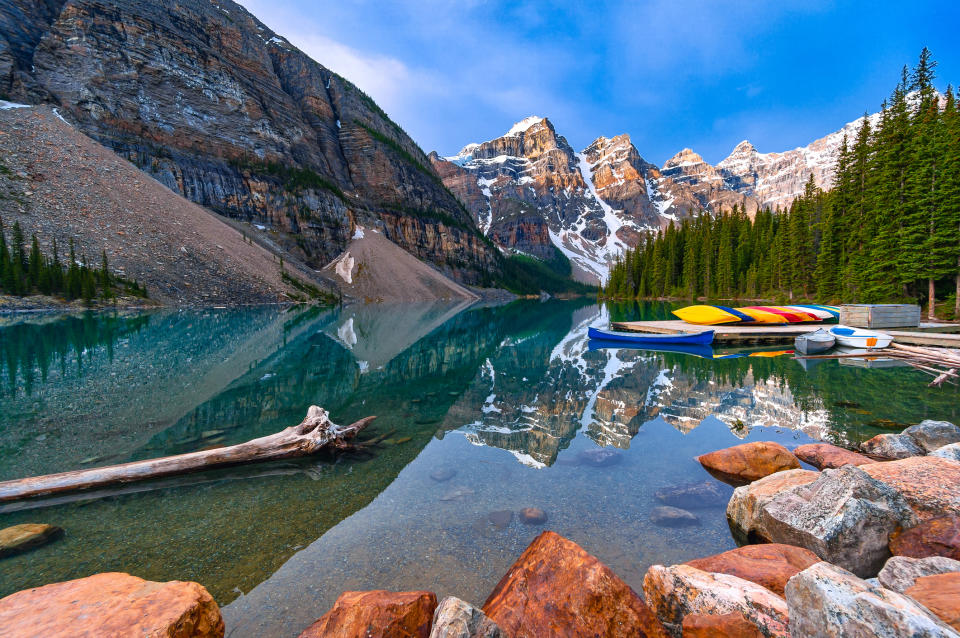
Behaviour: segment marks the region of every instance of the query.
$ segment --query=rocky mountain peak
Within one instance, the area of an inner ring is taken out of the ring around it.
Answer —
[[[703,158],[698,154],[689,148],[684,148],[667,161],[663,166],[664,170],[672,168],[706,164]]]
[[[535,115],[533,116],[529,116],[515,123],[507,133],[506,136],[518,136],[522,135],[535,126],[544,125],[548,126],[552,129],[552,124],[545,118]]]

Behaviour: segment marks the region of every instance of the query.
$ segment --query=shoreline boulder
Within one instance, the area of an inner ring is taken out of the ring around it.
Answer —
[[[857,466],[874,462],[874,460],[861,454],[833,445],[825,443],[814,443],[797,446],[792,452],[797,458],[821,470],[826,469],[835,469],[849,464]]]
[[[745,544],[749,542],[770,542],[768,532],[763,528],[760,518],[761,508],[778,494],[783,491],[797,486],[809,484],[818,478],[819,472],[802,469],[798,470],[788,470],[776,473],[735,489],[727,505],[726,516],[733,535],[738,544]]]
[[[948,515],[929,519],[916,526],[899,533],[895,533],[891,538],[890,543],[891,552],[895,555],[922,558],[933,556],[943,556],[960,561],[960,516],[954,515]]]
[[[900,638],[904,636],[936,638],[960,638],[958,634],[924,607],[907,596],[872,584],[837,566],[821,561],[799,573],[788,582],[786,589],[786,599],[789,610],[789,628],[793,636],[807,638],[844,638],[848,636],[868,636],[880,638]]]
[[[775,543],[767,543],[756,545],[749,545],[711,556],[685,562],[685,564],[707,572],[727,574],[750,581],[767,588],[778,595],[783,597],[785,584],[795,574],[820,561],[819,557],[809,550],[794,546]]]
[[[741,613],[736,612],[721,614],[690,614],[684,617],[681,630],[682,638],[765,638],[764,633]]]
[[[801,468],[799,460],[788,450],[778,443],[766,441],[757,441],[743,444],[707,453],[695,458],[710,474],[723,481],[735,485],[743,485],[781,471]]]
[[[865,454],[883,460],[896,460],[923,455],[924,451],[911,437],[904,434],[885,433],[877,435],[861,444],[861,451]]]
[[[864,577],[875,576],[890,555],[888,544],[890,534],[916,524],[917,518],[904,498],[890,486],[874,479],[861,468],[848,465],[834,470],[825,470],[811,483],[782,491],[761,508],[761,524],[772,541],[803,547],[810,550],[822,558]]]
[[[0,635],[11,638],[41,636],[167,636],[179,638],[223,638],[224,624],[218,605],[204,587],[194,582],[173,581],[167,582],[152,582],[121,572],[107,572],[79,579],[51,584],[15,593],[0,600]]]
[[[960,463],[960,443],[951,443],[953,444],[946,445],[939,448],[930,453],[929,456],[939,457],[954,462]]]
[[[921,448],[928,454],[946,445],[960,442],[960,427],[946,421],[925,420],[920,423],[909,427],[903,430],[902,434],[908,436]]]
[[[549,531],[544,531],[532,542],[495,587],[482,607],[483,613],[509,635],[515,638],[547,636],[601,636],[606,637],[663,638],[667,636],[665,630],[645,602],[609,568],[575,543]]]
[[[330,610],[301,633],[298,638],[324,638],[362,636],[372,635],[381,638],[429,638],[434,615],[437,605],[437,599],[434,593],[426,591],[393,592],[384,590],[346,591],[339,596]]]
[[[738,613],[768,637],[788,637],[788,613],[786,601],[765,587],[731,575],[707,572],[688,565],[654,565],[646,573],[643,586],[647,602],[668,631],[677,638],[681,636],[683,623],[687,616]]]
[[[479,610],[463,600],[449,595],[441,601],[434,614],[430,638],[509,638],[505,632]]]
[[[882,463],[877,463],[861,466],[861,469],[875,479],[888,485],[901,494],[917,515],[918,519],[922,521],[948,514],[960,515],[960,465],[942,458],[929,456],[922,456]]]
[[[902,556],[893,556],[887,562],[877,577],[879,584],[888,589],[902,593],[914,585],[917,579],[926,576],[955,572],[960,572],[960,561],[938,556],[919,559]]]
[[[956,572],[945,573],[918,577],[914,584],[903,593],[914,599],[932,612],[941,620],[955,629],[960,631],[960,573]]]

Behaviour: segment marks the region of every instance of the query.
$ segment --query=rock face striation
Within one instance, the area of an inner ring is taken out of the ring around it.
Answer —
[[[55,240],[63,257],[70,240],[76,242],[78,258],[97,264],[102,253],[107,256],[111,270],[145,285],[152,300],[171,305],[230,305],[274,303],[302,294],[290,281],[309,283],[319,292],[312,270],[291,259],[286,260],[283,277],[275,245],[253,241],[245,232],[232,226],[227,220],[183,198],[57,117],[48,106],[0,109],[0,162],[6,170],[0,171],[0,199],[4,199],[3,221],[7,227],[18,221],[27,237],[34,234],[48,255]]]
[[[320,268],[343,250],[357,223],[380,228],[388,238],[462,282],[479,283],[498,266],[496,252],[477,231],[470,215],[444,185],[424,153],[374,102],[350,82],[305,55],[232,0],[151,1],[147,0],[11,0],[0,5],[0,95],[13,100],[55,105],[62,117],[186,198],[229,217],[254,222],[277,232],[282,247],[314,268]]]

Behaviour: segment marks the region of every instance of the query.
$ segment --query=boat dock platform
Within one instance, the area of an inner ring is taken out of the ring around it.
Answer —
[[[710,329],[715,330],[714,343],[777,343],[792,342],[797,336],[823,328],[829,328],[831,324],[817,324],[727,325],[705,326],[689,324],[680,320],[663,320],[661,321],[641,321],[611,322],[611,329],[620,331],[662,334],[671,334]],[[902,330],[878,330],[894,337],[897,343],[912,345],[960,348],[960,324],[922,323],[919,327]]]

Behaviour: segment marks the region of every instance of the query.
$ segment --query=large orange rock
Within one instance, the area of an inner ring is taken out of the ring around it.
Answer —
[[[923,558],[933,556],[943,556],[960,561],[960,516],[954,515],[941,516],[943,517],[932,518],[903,532],[892,535],[889,546],[892,554],[917,558]]]
[[[686,564],[704,571],[732,575],[756,583],[783,597],[785,584],[793,575],[820,561],[816,554],[806,549],[786,544],[770,543],[771,544],[749,545],[711,556],[689,561]]]
[[[914,585],[908,588],[905,593],[931,611],[942,620],[956,629],[960,631],[960,571],[941,574],[924,576],[917,579]]]
[[[711,452],[697,457],[702,466],[717,478],[731,484],[742,485],[780,471],[801,468],[800,462],[791,452],[781,445],[774,442],[761,441],[743,444]]]
[[[577,544],[547,530],[536,538],[507,572],[485,602],[482,611],[509,635],[515,638],[566,637],[667,637],[666,632],[643,600],[605,565]]]
[[[300,634],[300,638],[358,638],[372,636],[379,638],[429,638],[434,612],[438,604],[435,593],[424,591],[394,592],[382,590],[367,591],[348,591],[341,594],[328,612]]]
[[[163,583],[148,581],[123,573],[102,573],[85,578],[52,584],[15,593],[0,600],[0,634],[7,638],[41,638],[67,636],[72,638],[112,636],[131,636],[155,638],[223,638],[224,624],[217,604],[203,586],[193,582],[172,581]]]
[[[721,614],[689,614],[682,621],[682,638],[764,638],[763,632],[755,625],[747,620],[742,613],[736,612]]]
[[[919,456],[895,461],[868,464],[860,467],[873,478],[889,485],[902,495],[921,521],[947,514],[960,515],[960,475],[960,464],[939,457]]]
[[[826,443],[803,444],[794,449],[792,453],[799,459],[821,470],[827,468],[832,469],[841,467],[848,464],[857,466],[875,462],[874,460],[861,454]]]

